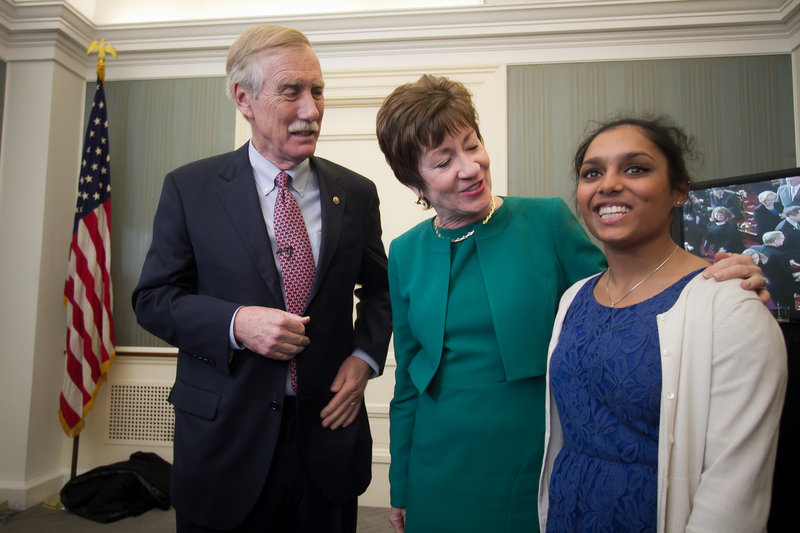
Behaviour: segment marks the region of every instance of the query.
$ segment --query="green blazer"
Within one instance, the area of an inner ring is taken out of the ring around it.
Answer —
[[[507,197],[488,225],[475,225],[476,246],[506,376],[509,381],[545,375],[547,351],[555,316],[562,293],[575,282],[605,268],[605,259],[601,251],[591,243],[576,219],[561,199]],[[450,270],[450,242],[435,235],[430,218],[391,242],[389,257],[389,278],[392,307],[395,357],[397,363],[395,392],[391,405],[391,461],[392,506],[405,507],[406,477],[417,395],[428,387],[438,368],[442,357]]]

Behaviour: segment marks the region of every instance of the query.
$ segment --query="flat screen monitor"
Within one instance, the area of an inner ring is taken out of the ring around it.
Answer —
[[[690,191],[688,200],[675,220],[676,237],[686,250],[711,262],[716,251],[743,253],[750,255],[762,269],[768,281],[767,287],[773,297],[768,306],[779,321],[800,322],[800,167],[782,170],[731,177],[694,184]]]

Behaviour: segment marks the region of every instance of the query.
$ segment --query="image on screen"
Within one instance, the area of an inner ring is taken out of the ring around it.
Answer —
[[[680,214],[678,240],[686,250],[711,262],[716,252],[721,251],[748,254],[761,267],[767,279],[767,287],[773,297],[768,306],[779,321],[800,321],[800,167],[769,172],[725,178],[693,185],[689,197]]]

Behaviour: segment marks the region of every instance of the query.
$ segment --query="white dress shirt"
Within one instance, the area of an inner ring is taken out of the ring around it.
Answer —
[[[290,191],[295,198],[301,211],[309,238],[315,263],[318,267],[322,237],[322,224],[319,183],[308,158],[295,167],[286,171],[292,178],[288,185]],[[257,151],[251,142],[248,149],[250,162],[253,170],[255,185],[259,193],[258,197],[267,230],[276,267],[280,275],[281,269],[280,258],[278,254],[274,229],[274,209],[277,193],[275,178],[281,170]],[[352,355],[364,360],[372,369],[372,377],[378,376],[378,366],[374,359],[360,348],[356,348]],[[231,347],[240,351],[246,347],[237,342],[234,336],[233,326],[238,308],[232,317],[229,331]],[[287,395],[293,395],[290,377],[287,372]],[[284,285],[281,283],[284,299],[286,297]]]

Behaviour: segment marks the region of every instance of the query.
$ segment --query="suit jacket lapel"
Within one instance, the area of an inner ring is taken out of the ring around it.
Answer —
[[[218,192],[220,200],[227,212],[237,233],[242,240],[250,256],[276,301],[283,305],[283,297],[278,273],[275,264],[255,185],[252,169],[248,156],[248,142],[232,154],[230,166],[220,173],[220,178],[230,183]]]
[[[421,233],[418,245],[409,250],[409,263],[402,268],[411,268],[420,272],[425,271],[422,277],[415,276],[411,290],[414,298],[419,298],[423,305],[414,305],[414,329],[420,344],[425,349],[412,359],[408,371],[412,381],[419,391],[424,391],[433,379],[440,365],[443,349],[450,277],[451,249],[449,240],[439,239],[430,227],[426,227]],[[430,224],[430,218],[425,225]]]
[[[511,303],[517,300],[520,294],[530,296],[547,294],[535,286],[538,279],[531,272],[527,272],[528,265],[536,265],[535,257],[529,257],[534,252],[527,246],[519,246],[519,235],[508,226],[511,219],[511,205],[506,205],[502,211],[498,211],[494,224],[476,236],[476,245],[496,335],[506,374],[509,379],[516,379],[533,375],[544,375],[546,368],[546,359],[531,361],[526,347],[530,346],[530,338],[544,335],[549,338],[551,330],[550,323],[539,325],[532,323],[532,316],[527,312],[522,312]],[[513,250],[514,260],[509,262],[509,250]],[[550,280],[554,285],[557,280]]]
[[[312,157],[311,162],[316,173],[319,185],[322,228],[322,234],[319,259],[314,282],[309,297],[309,301],[314,297],[335,253],[342,228],[343,215],[347,199],[346,191],[342,187],[338,177],[323,160]]]
[[[507,305],[521,294],[531,295],[527,283],[526,272],[519,272],[509,264],[508,251],[514,244],[498,231],[490,238],[481,239],[477,241],[478,254],[498,343],[507,375],[513,370],[514,362],[513,357],[523,350],[528,336],[540,333],[531,329],[530,318],[523,313],[513,312],[513,306]],[[514,252],[520,256],[526,256],[529,251],[521,249]],[[532,264],[519,258],[517,264],[525,265]]]
[[[424,390],[432,380],[440,364],[443,350],[447,312],[448,296],[450,288],[451,252],[450,240],[438,238],[431,227],[426,233],[426,239],[425,246],[427,254],[426,262],[430,263],[426,275],[429,279],[430,284],[426,289],[429,304],[427,309],[430,328],[421,335],[427,338],[422,341],[423,346],[430,346],[432,351],[429,355],[432,356],[431,363],[424,378],[424,383],[420,380],[416,384],[422,388],[418,390]]]

